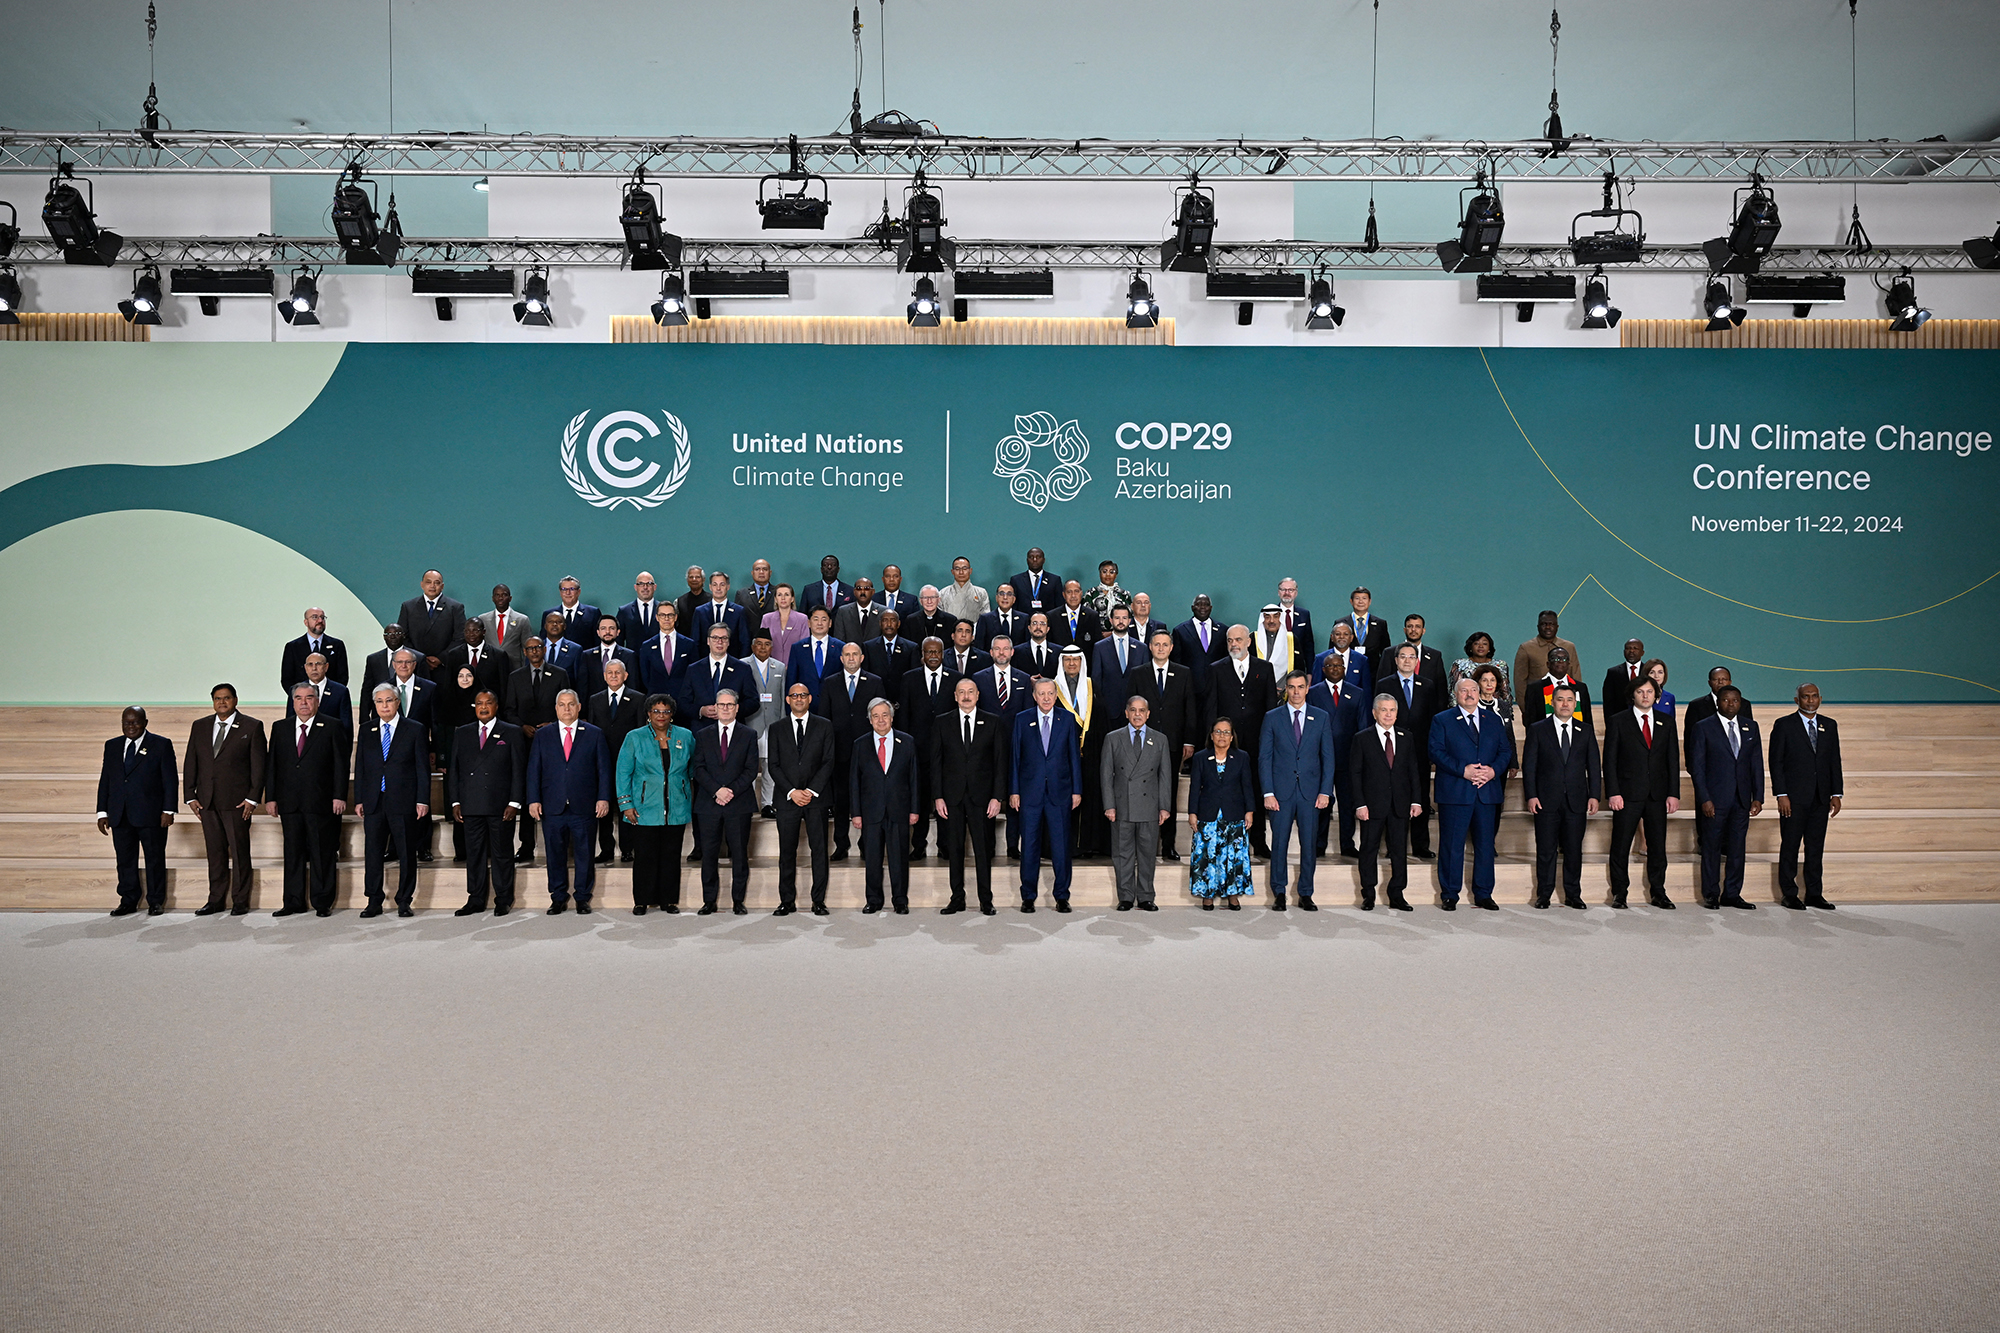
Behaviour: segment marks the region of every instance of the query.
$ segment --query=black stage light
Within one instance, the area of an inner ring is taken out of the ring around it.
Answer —
[[[670,273],[663,277],[659,298],[651,305],[651,314],[656,324],[662,326],[684,326],[689,322],[684,280],[677,274]]]
[[[118,305],[119,312],[128,323],[140,325],[159,325],[163,323],[161,315],[162,288],[158,268],[149,264],[135,271],[132,296]]]
[[[1741,325],[1747,316],[1747,309],[1734,304],[1728,285],[1725,281],[1717,279],[1707,283],[1702,304],[1702,308],[1708,319],[1704,332],[1722,332]]]
[[[435,301],[436,318],[442,322],[455,321],[455,309],[453,298],[446,296],[436,296]]]
[[[1963,242],[1962,247],[1970,260],[1976,268],[1984,270],[2000,269],[2000,227],[1989,237],[1974,237]]]
[[[1500,246],[1505,226],[1504,212],[1497,184],[1491,191],[1487,188],[1484,170],[1476,172],[1472,199],[1465,200],[1466,189],[1462,189],[1460,230],[1457,239],[1441,243],[1435,248],[1442,266],[1447,272],[1484,272],[1490,269],[1493,258]]]
[[[19,238],[18,215],[14,205],[5,201],[0,201],[0,207],[5,207],[9,214],[8,222],[0,225],[0,259],[7,258]]]
[[[1129,287],[1125,323],[1128,328],[1156,328],[1160,319],[1160,308],[1142,274],[1136,273]]]
[[[789,271],[764,269],[744,271],[716,270],[702,268],[689,271],[686,275],[688,295],[697,302],[697,318],[709,318],[702,308],[708,301],[716,299],[787,299],[789,295]]]
[[[1583,301],[1584,317],[1582,327],[1586,329],[1607,329],[1616,328],[1622,316],[1622,312],[1610,304],[1608,282],[1601,268],[1595,270],[1586,283]]]
[[[271,297],[275,291],[275,276],[269,268],[215,269],[199,266],[194,268],[176,268],[169,271],[169,290],[176,295],[191,295],[204,299],[204,313],[213,313],[205,303],[226,296],[248,296]]]
[[[482,269],[459,269],[413,266],[411,272],[412,294],[452,298],[475,297],[510,297],[515,294],[515,270],[490,267]]]
[[[1177,191],[1178,203],[1174,224],[1174,236],[1162,245],[1161,262],[1164,272],[1208,272],[1216,227],[1216,210],[1213,192],[1200,186],[1198,176],[1193,176],[1184,191]]]
[[[1617,200],[1618,182],[1614,172],[1605,172],[1603,180],[1603,203],[1600,209],[1578,214],[1573,217],[1570,235],[1570,245],[1576,263],[1580,266],[1642,262],[1644,255],[1643,217],[1635,210],[1625,209]],[[1578,234],[1577,225],[1586,217],[1610,220],[1608,228],[1584,234]],[[1624,220],[1629,217],[1634,220],[1632,230],[1624,229]]]
[[[825,179],[804,170],[797,135],[790,137],[791,162],[788,171],[765,176],[760,180],[758,206],[763,229],[823,230],[830,205],[830,197]],[[775,181],[781,186],[778,193],[766,197],[765,187]],[[820,194],[814,197],[809,186],[816,181],[820,184]],[[788,192],[782,186],[794,182],[798,188]]]
[[[664,230],[660,204],[653,191],[656,187],[646,184],[643,167],[625,187],[620,219],[630,269],[637,271],[679,268],[681,260],[682,238]]]
[[[911,327],[937,327],[941,321],[941,303],[934,281],[927,276],[918,278],[913,289],[912,298],[906,308],[906,318]]]
[[[317,309],[319,295],[315,276],[311,270],[302,267],[297,270],[289,295],[278,302],[278,312],[287,323],[299,327],[320,325]]]
[[[370,194],[362,185],[374,182],[363,177],[361,164],[355,161],[336,184],[331,219],[337,241],[344,250],[344,262],[357,265],[392,266],[401,246],[401,231],[392,200],[386,226],[377,214]]]
[[[50,236],[61,247],[65,263],[110,267],[123,245],[123,237],[97,226],[94,210],[94,186],[88,199],[73,183],[73,168],[68,163],[59,163],[56,176],[52,176],[43,211],[44,224]]]
[[[1209,300],[1243,302],[1292,302],[1306,300],[1307,284],[1305,276],[1297,273],[1219,272],[1210,275],[1205,284],[1205,298]]]
[[[548,284],[545,270],[535,269],[530,271],[523,284],[523,299],[513,305],[513,310],[517,323],[527,326],[548,327],[553,323]]]
[[[1837,273],[1796,277],[1784,276],[1746,276],[1744,304],[1777,304],[1790,305],[1795,318],[1808,318],[1813,305],[1843,303],[1845,298],[1845,279]]]
[[[1761,174],[1751,173],[1751,185],[1735,192],[1739,199],[1733,224],[1728,236],[1710,239],[1702,245],[1713,273],[1755,273],[1776,242],[1781,228],[1778,206],[1773,195],[1765,189]]]
[[[213,317],[219,315],[220,307],[220,298],[212,294],[200,294],[197,298],[200,310],[204,316]]]
[[[0,325],[14,325],[19,323],[18,312],[22,303],[21,288],[14,269],[10,266],[0,266]]]
[[[1308,330],[1322,330],[1336,328],[1344,321],[1345,310],[1334,303],[1334,297],[1329,280],[1321,278],[1313,281],[1308,299],[1306,326]]]
[[[1248,326],[1252,324],[1254,317],[1255,303],[1247,301],[1237,303],[1236,316],[1236,323],[1240,326]]]
[[[947,220],[942,214],[941,199],[927,185],[923,172],[919,169],[906,196],[902,236],[897,245],[898,271],[937,273],[955,267],[956,252],[955,243],[945,238],[942,229]]]
[[[1915,332],[1932,318],[1932,312],[1917,305],[1913,278],[1909,269],[1905,267],[1892,282],[1885,298],[1888,311],[1892,319],[1890,332]]]
[[[1007,300],[1052,299],[1055,295],[1052,269],[1015,271],[965,270],[957,272],[954,279],[954,295],[956,299]]]

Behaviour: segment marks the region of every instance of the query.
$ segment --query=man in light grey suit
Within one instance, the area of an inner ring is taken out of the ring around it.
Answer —
[[[1113,859],[1119,910],[1157,910],[1154,887],[1160,826],[1168,818],[1179,756],[1169,754],[1168,739],[1149,726],[1150,704],[1143,695],[1131,695],[1125,710],[1128,725],[1105,737],[1100,765],[1101,790],[1108,804],[1103,814],[1113,825]]]
[[[757,712],[744,722],[758,739],[759,771],[755,787],[758,810],[767,818],[776,819],[769,763],[767,734],[771,725],[785,715],[786,665],[773,658],[771,637],[768,629],[759,626],[751,639],[752,655],[739,660],[752,676],[759,701]]]
[[[484,627],[487,648],[502,651],[508,660],[510,673],[525,668],[524,643],[533,631],[527,615],[511,608],[511,591],[506,584],[494,586],[491,596],[494,608],[475,617]]]

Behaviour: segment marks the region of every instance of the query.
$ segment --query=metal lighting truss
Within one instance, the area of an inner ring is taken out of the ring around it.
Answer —
[[[830,136],[803,138],[612,137],[442,132],[393,134],[247,133],[220,131],[105,131],[69,134],[0,130],[0,172],[52,173],[60,160],[87,174],[137,173],[336,174],[358,160],[377,175],[502,175],[627,177],[642,165],[652,177],[758,178],[795,169],[794,144],[808,170],[832,178],[905,179],[920,165],[931,181],[974,178],[1119,179],[1248,178],[1469,181],[1481,170],[1489,180],[1600,179],[1608,170],[1629,181],[1736,181],[1758,172],[1767,183],[1944,180],[2000,183],[2000,142],[1633,142],[1572,139],[1561,149],[1547,141],[1313,140],[1145,141],[987,138],[938,135],[908,138]]]
[[[1358,244],[1293,240],[1215,246],[1214,271],[1290,271],[1405,272],[1440,277],[1434,244],[1390,241],[1371,251]],[[398,266],[465,266],[622,267],[628,259],[618,239],[465,238],[402,238]],[[347,261],[334,237],[126,238],[126,254],[135,261],[178,266],[341,266]],[[830,267],[895,269],[897,252],[865,239],[767,240],[686,240],[681,258],[685,270]],[[1157,267],[1158,241],[1003,241],[958,239],[960,268],[1149,270]],[[1974,265],[1959,245],[1879,245],[1865,253],[1831,246],[1777,246],[1761,264],[1762,274],[1974,271]],[[1642,262],[1601,265],[1611,272],[1708,272],[1708,261],[1700,245],[1656,245],[1649,242]],[[1579,269],[1566,242],[1501,247],[1494,268],[1524,272]],[[22,236],[9,258],[16,265],[62,263],[62,251],[51,239]]]

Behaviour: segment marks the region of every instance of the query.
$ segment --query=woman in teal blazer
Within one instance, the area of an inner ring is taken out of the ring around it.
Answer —
[[[682,840],[692,812],[692,794],[688,771],[694,745],[690,731],[673,725],[674,700],[662,693],[648,697],[644,710],[648,725],[630,731],[621,747],[616,766],[616,788],[622,820],[633,827],[633,884],[635,916],[657,906],[669,913],[679,913]]]

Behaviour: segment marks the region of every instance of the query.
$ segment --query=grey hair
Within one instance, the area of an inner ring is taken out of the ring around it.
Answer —
[[[566,688],[558,692],[556,699],[558,701],[565,696],[577,701],[580,707],[582,701],[576,690]]]
[[[394,687],[384,683],[375,687],[371,694],[371,698],[378,699],[386,692],[392,698],[398,698],[398,692]]]
[[[879,696],[871,699],[867,707],[867,715],[871,718],[877,708],[889,708],[893,715],[894,705],[889,701]]]
[[[297,697],[302,690],[317,697],[318,692],[313,685],[307,682],[299,682],[293,686],[290,692],[293,697]]]
[[[391,662],[406,655],[410,657],[412,661],[417,660],[419,655],[413,650],[405,647],[396,650],[391,655]]]
[[[739,696],[737,692],[731,689],[721,689],[716,692],[715,700],[718,704],[723,700],[725,696],[733,703],[740,702]]]

